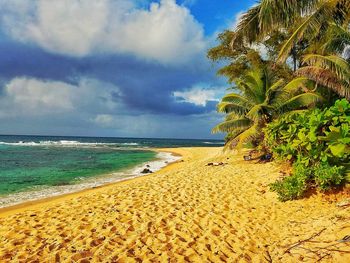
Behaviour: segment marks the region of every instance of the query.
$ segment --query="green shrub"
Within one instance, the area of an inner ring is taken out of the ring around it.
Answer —
[[[308,166],[320,162],[328,162],[335,165],[348,161],[350,157],[350,103],[345,99],[336,101],[335,105],[329,108],[323,110],[317,109],[290,114],[276,120],[268,125],[264,130],[265,136],[264,142],[265,146],[271,149],[275,156],[283,159],[294,160],[298,160]]]
[[[270,187],[271,190],[277,192],[278,196],[281,201],[284,201],[296,199],[303,197],[305,191],[309,189],[313,185],[317,186],[323,191],[329,190],[334,186],[338,186],[342,184],[345,180],[346,176],[344,172],[344,167],[340,166],[331,166],[327,163],[323,163],[315,165],[316,166],[307,167],[301,162],[297,161],[293,166],[292,175],[284,178],[284,179],[271,184]]]
[[[270,189],[273,191],[277,192],[279,200],[282,201],[292,200],[297,199],[302,197],[304,193],[307,189],[307,185],[303,178],[299,178],[298,176],[290,176],[284,179],[285,180],[274,182],[276,183],[271,184]]]
[[[324,191],[328,190],[332,188],[332,186],[337,186],[341,185],[344,181],[346,176],[344,172],[344,167],[340,166],[341,167],[335,166],[331,166],[327,163],[323,163],[316,166],[315,165],[314,172],[314,180],[317,186],[323,191]]]
[[[284,179],[271,184],[270,187],[271,190],[277,192],[280,201],[284,201],[296,199],[301,198],[304,194],[308,187],[308,182],[311,176],[311,169],[305,166],[299,162],[298,162],[293,165],[293,175],[284,178]]]
[[[281,200],[285,201],[302,197],[303,194],[313,183],[323,191],[330,189],[333,186],[337,186],[344,182],[345,178],[345,170],[341,165],[347,165],[350,158],[350,103],[346,99],[342,99],[335,102],[334,106],[321,110],[319,109],[307,110],[289,114],[270,123],[264,130],[264,146],[270,149],[274,154],[275,158],[288,159],[294,163],[292,176],[286,178],[282,181],[277,182],[271,185],[271,189],[277,192]]]

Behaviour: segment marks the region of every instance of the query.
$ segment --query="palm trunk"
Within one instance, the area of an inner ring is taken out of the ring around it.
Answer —
[[[294,46],[291,51],[292,56],[293,60],[293,71],[296,72],[297,68],[297,60],[296,47]]]

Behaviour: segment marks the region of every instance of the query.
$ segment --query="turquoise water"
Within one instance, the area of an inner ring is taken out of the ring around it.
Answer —
[[[150,150],[154,147],[158,148],[167,147],[222,146],[224,142],[215,140],[192,140],[170,139],[118,138],[82,137],[38,136],[10,136],[0,135],[0,206],[31,199],[37,195],[39,199],[54,193],[58,194],[81,189],[75,186],[88,187],[97,183],[101,184],[127,178],[136,174],[127,174],[123,172],[144,163],[150,162],[157,166],[154,161],[157,157],[157,153]],[[113,173],[112,177],[105,179],[104,175]],[[92,185],[90,180],[95,180]],[[161,165],[165,165],[165,159]],[[40,190],[45,193],[39,194]]]
[[[130,168],[138,164],[149,161],[155,158],[156,153],[151,151],[135,150],[120,150],[107,147],[83,147],[66,147],[18,146],[0,145],[0,195],[4,195],[21,191],[28,190],[40,186],[53,186],[74,184],[86,178],[98,175]]]

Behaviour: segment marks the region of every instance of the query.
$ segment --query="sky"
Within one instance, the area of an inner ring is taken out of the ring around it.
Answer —
[[[224,136],[211,134],[212,127],[224,118],[216,112],[216,105],[229,86],[226,80],[216,75],[217,66],[206,58],[207,49],[216,45],[217,33],[233,27],[241,13],[253,5],[256,1],[215,0],[162,0],[158,1],[140,0],[0,0],[0,134],[64,135],[93,136],[167,138],[197,138],[218,139]]]

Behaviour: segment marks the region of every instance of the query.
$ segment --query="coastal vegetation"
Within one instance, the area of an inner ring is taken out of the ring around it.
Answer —
[[[311,187],[315,186],[324,191],[330,190],[332,186],[339,186],[346,180],[345,173],[350,157],[350,104],[346,99],[342,99],[335,102],[334,106],[322,110],[317,108],[296,113],[286,115],[276,120],[268,125],[265,130],[264,143],[274,154],[278,159],[290,160],[293,164],[293,175],[273,184],[271,188],[278,193],[281,200],[287,200],[300,197]]]
[[[271,185],[271,189],[277,192],[282,201],[303,197],[308,189],[315,188],[326,191],[343,184],[346,180],[346,174],[349,170],[350,144],[350,47],[350,0],[282,0],[278,1],[262,0],[242,15],[234,30],[227,30],[218,35],[219,44],[208,51],[208,57],[213,61],[225,64],[217,73],[225,77],[232,86],[218,105],[218,111],[225,114],[225,120],[214,128],[213,132],[226,132],[226,148],[241,147],[248,144],[273,153],[275,158],[289,161],[293,167],[291,175]]]

